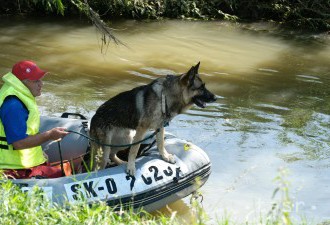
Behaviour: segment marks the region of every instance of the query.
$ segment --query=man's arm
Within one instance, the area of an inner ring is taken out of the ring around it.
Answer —
[[[61,127],[57,127],[50,130],[34,135],[27,136],[26,138],[12,143],[13,146],[15,150],[17,150],[29,148],[41,145],[42,144],[45,142],[52,140],[57,140],[61,138],[62,138],[68,134],[69,133],[65,131],[66,128]]]
[[[18,150],[23,149],[29,148],[41,145],[45,142],[52,140],[56,140],[62,138],[69,133],[62,127],[57,127],[52,129],[45,132],[34,135],[26,135],[27,128],[26,121],[28,118],[28,111],[22,102],[15,96],[8,96],[5,100],[0,109],[0,117],[4,127],[7,137],[7,142],[13,145],[14,149]]]

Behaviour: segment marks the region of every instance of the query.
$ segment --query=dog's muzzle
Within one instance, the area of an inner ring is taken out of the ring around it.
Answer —
[[[192,101],[193,101],[194,104],[201,108],[205,108],[206,107],[206,103],[208,103],[215,102],[217,99],[215,95],[210,92],[206,93],[205,94],[193,97]]]

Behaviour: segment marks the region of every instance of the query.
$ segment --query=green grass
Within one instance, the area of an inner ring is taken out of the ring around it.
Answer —
[[[262,215],[254,221],[247,221],[243,223],[237,223],[234,218],[226,215],[219,219],[215,222],[211,222],[208,215],[199,202],[200,198],[192,198],[190,209],[188,218],[178,218],[176,212],[172,212],[171,214],[166,216],[160,213],[153,215],[143,211],[135,212],[131,210],[118,212],[107,206],[101,202],[97,204],[90,205],[82,203],[76,204],[66,203],[66,205],[62,206],[49,202],[39,188],[35,187],[33,191],[29,193],[24,193],[15,185],[9,180],[0,177],[0,209],[0,224],[7,224],[5,225],[18,224],[26,225],[33,224],[66,224],[70,225],[79,224],[120,224],[124,225],[129,224],[136,224],[151,225],[156,224],[165,225],[169,224],[174,225],[178,224],[201,225],[212,224],[225,225],[240,224],[277,225],[312,224],[303,219],[297,221],[293,221],[291,213],[293,210],[293,203],[289,195],[289,190],[290,184],[287,179],[288,170],[281,169],[275,179],[276,187],[273,194],[274,198],[274,202],[271,209],[266,215]]]
[[[167,217],[160,215],[156,217],[142,211],[135,213],[131,211],[124,211],[120,212],[116,211],[102,203],[94,204],[91,207],[86,204],[71,204],[67,203],[66,207],[60,206],[54,203],[52,205],[48,200],[44,198],[43,194],[37,187],[29,194],[23,192],[9,180],[0,183],[0,224],[4,224],[8,225],[15,224],[20,224],[24,225],[33,224],[48,224],[66,224],[70,225],[79,224],[141,224],[149,225],[158,224],[178,224],[175,220],[175,218]]]

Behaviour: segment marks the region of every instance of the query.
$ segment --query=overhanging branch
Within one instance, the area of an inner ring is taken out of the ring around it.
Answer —
[[[83,0],[85,1],[83,2],[80,0],[71,0],[72,4],[73,4],[91,20],[93,24],[101,34],[102,36],[101,41],[102,39],[102,46],[107,45],[112,41],[116,44],[119,44],[126,45],[123,43],[117,38],[113,35],[113,29],[112,29],[100,18],[99,14],[92,9],[89,5],[87,0]]]

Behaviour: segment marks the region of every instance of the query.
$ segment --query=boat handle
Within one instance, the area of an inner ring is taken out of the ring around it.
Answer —
[[[88,119],[84,116],[78,113],[74,113],[66,112],[62,114],[61,117],[62,118],[69,118],[69,116],[73,116],[78,117],[83,120],[87,120]]]

